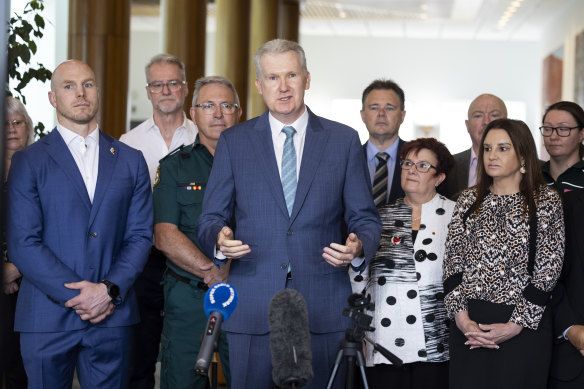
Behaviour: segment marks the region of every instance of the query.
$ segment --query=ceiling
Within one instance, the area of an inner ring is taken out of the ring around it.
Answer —
[[[343,37],[378,37],[401,38],[441,39],[485,40],[538,41],[549,24],[555,22],[557,17],[569,7],[583,0],[300,0],[300,35],[321,35]],[[141,24],[143,28],[154,28],[150,18],[158,18],[160,0],[132,0],[134,23]],[[214,18],[216,4],[210,0],[208,6],[208,17]]]
[[[308,35],[359,36],[407,38],[483,40],[511,40],[534,41],[539,40],[548,23],[552,22],[565,8],[580,0],[303,0],[301,4],[301,33]]]

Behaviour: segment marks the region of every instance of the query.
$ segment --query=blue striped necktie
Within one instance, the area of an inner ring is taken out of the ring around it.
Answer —
[[[282,157],[281,178],[284,195],[289,215],[290,216],[293,208],[297,185],[297,158],[293,138],[296,131],[293,126],[285,126],[282,130],[285,134],[286,138],[284,145]]]

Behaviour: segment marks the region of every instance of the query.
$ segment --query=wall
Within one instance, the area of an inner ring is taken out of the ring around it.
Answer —
[[[562,88],[562,95],[564,100],[574,100],[575,60],[575,37],[584,30],[584,1],[573,2],[573,3],[566,7],[553,19],[545,26],[540,49],[540,56],[541,60],[554,51],[563,45],[564,47],[564,53],[563,58],[564,62]]]
[[[510,107],[509,117],[525,119],[531,129],[535,129],[539,120],[539,106],[541,91],[541,66],[539,43],[526,42],[466,41],[376,38],[339,38],[316,36],[301,36],[301,43],[305,49],[312,78],[311,87],[307,94],[307,103],[317,112],[332,119],[338,119],[335,115],[344,116],[342,111],[352,110],[351,117],[339,121],[349,122],[363,134],[365,130],[359,115],[361,92],[374,78],[382,77],[394,79],[404,90],[406,97],[406,128],[402,136],[408,140],[417,136],[413,125],[426,123],[440,126],[438,137],[455,153],[471,146],[464,123],[468,106],[471,100],[479,94],[489,92],[501,97]],[[334,99],[357,99],[356,105],[334,103]]]

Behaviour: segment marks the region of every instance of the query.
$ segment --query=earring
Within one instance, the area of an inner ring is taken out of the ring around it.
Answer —
[[[521,174],[525,174],[526,172],[525,164],[523,164],[525,163],[521,164],[520,170],[519,170]]]

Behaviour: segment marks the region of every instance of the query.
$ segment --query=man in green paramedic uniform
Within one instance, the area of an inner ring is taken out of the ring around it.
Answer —
[[[200,130],[193,145],[182,146],[161,160],[154,188],[154,227],[156,247],[166,255],[168,268],[164,280],[165,313],[161,343],[161,389],[190,388],[208,388],[208,378],[195,374],[194,368],[200,345],[200,339],[207,321],[203,306],[206,289],[216,283],[227,281],[229,266],[217,267],[200,251],[195,233],[196,222],[201,212],[205,188],[212,166],[215,149],[221,132],[237,123],[242,113],[238,96],[231,82],[223,77],[204,77],[196,80],[190,116]],[[230,387],[230,379],[226,337],[222,335],[219,345],[222,366]]]

